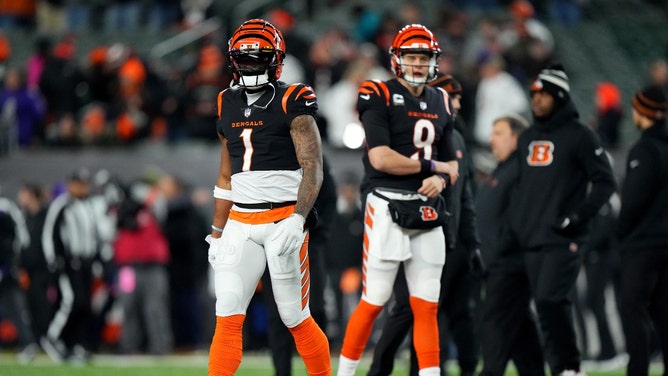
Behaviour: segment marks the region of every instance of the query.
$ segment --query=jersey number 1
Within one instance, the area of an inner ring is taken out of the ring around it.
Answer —
[[[242,138],[245,150],[243,157],[242,171],[250,171],[251,166],[252,156],[254,151],[251,139],[251,136],[253,129],[249,128],[245,128],[241,133],[240,138]]]

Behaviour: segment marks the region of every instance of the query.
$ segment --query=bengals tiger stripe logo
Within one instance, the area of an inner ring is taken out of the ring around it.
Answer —
[[[287,109],[288,101],[291,96],[295,90],[299,88],[293,100],[296,101],[302,98],[306,100],[306,105],[310,106],[309,100],[313,100],[313,102],[310,102],[311,104],[315,103],[316,95],[314,91],[310,86],[302,84],[291,84],[287,89],[282,98],[281,104],[282,109],[287,115]]]
[[[533,166],[547,166],[551,164],[553,160],[554,144],[550,141],[532,141],[528,147],[529,151],[529,155],[527,157],[527,161],[528,165]]]
[[[391,105],[390,104],[390,94],[389,89],[385,83],[381,81],[377,80],[367,80],[361,84],[358,90],[359,95],[364,99],[369,99],[371,95],[382,97],[384,98],[387,106]]]

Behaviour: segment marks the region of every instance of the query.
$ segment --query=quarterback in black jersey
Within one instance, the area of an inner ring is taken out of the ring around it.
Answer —
[[[395,37],[390,50],[392,69],[397,77],[387,81],[366,81],[360,85],[357,106],[359,116],[365,130],[367,152],[363,158],[365,173],[362,189],[365,196],[365,227],[363,253],[364,285],[360,302],[350,318],[344,338],[337,376],[354,375],[376,318],[391,295],[393,283],[399,267],[403,262],[414,319],[414,341],[421,375],[440,375],[438,330],[436,317],[440,288],[440,278],[445,259],[445,240],[442,227],[426,229],[411,229],[402,227],[393,221],[389,213],[387,199],[408,200],[439,196],[448,180],[454,183],[458,176],[458,167],[452,141],[453,119],[450,100],[444,89],[425,86],[427,82],[435,77],[440,50],[438,43],[432,32],[422,25],[412,24],[401,29]]]
[[[315,119],[317,101],[315,93],[309,86],[301,84],[288,85],[279,81],[285,52],[285,45],[281,32],[265,20],[253,19],[243,23],[234,33],[229,42],[229,61],[234,77],[234,85],[220,93],[217,98],[218,116],[216,127],[221,143],[220,169],[214,190],[215,203],[212,233],[206,238],[209,243],[209,260],[214,270],[216,303],[216,327],[210,350],[209,375],[233,375],[239,367],[242,357],[242,328],[247,308],[264,271],[268,267],[275,299],[281,319],[294,337],[297,350],[304,361],[309,375],[331,375],[328,339],[310,315],[309,292],[308,223],[306,219],[314,204],[323,180],[321,142]]]

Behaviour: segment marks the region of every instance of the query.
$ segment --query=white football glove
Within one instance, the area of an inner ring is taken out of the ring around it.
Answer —
[[[294,253],[300,249],[304,241],[306,234],[304,231],[305,218],[299,214],[293,214],[279,222],[276,229],[270,239],[272,243],[272,248],[276,249],[277,255],[281,256]]]
[[[209,244],[208,253],[208,260],[212,267],[213,267],[216,259],[216,256],[218,252],[218,250],[222,243],[222,237],[217,238],[213,238],[211,235],[207,235],[205,239],[205,241]]]

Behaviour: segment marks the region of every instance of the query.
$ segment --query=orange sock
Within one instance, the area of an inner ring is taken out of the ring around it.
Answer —
[[[341,355],[349,359],[356,360],[360,359],[372,330],[374,322],[383,307],[371,304],[361,299],[358,305],[352,314],[348,322],[341,351]]]
[[[289,329],[295,340],[296,347],[306,366],[308,375],[311,376],[327,376],[331,375],[331,359],[329,351],[329,344],[326,335],[310,315],[307,319],[295,327]]]
[[[410,296],[410,304],[414,318],[414,324],[413,341],[417,356],[419,369],[440,366],[439,353],[439,341],[437,317],[437,312],[438,306],[436,302],[429,302],[419,298]]]
[[[242,329],[245,316],[240,314],[226,317],[216,317],[216,326],[210,349],[208,376],[233,376],[240,365],[242,357]]]

